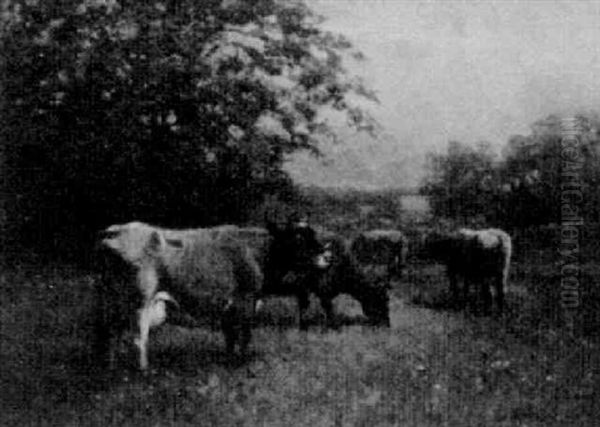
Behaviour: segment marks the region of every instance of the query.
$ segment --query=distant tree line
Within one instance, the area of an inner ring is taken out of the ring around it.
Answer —
[[[482,143],[475,147],[451,141],[445,154],[430,154],[428,161],[428,175],[420,191],[429,197],[433,213],[437,216],[458,220],[463,223],[478,222],[513,227],[521,227],[557,224],[566,216],[579,215],[586,223],[597,223],[600,218],[600,131],[600,119],[596,114],[578,115],[569,122],[557,116],[550,116],[533,124],[530,135],[512,136],[504,148],[501,159],[495,158],[488,144]],[[567,142],[568,137],[574,142]],[[568,190],[576,191],[569,194]]]
[[[320,19],[300,1],[256,0],[165,0],[147,3],[129,0],[6,0],[1,4],[0,45],[3,53],[0,63],[0,149],[3,221],[2,235],[49,247],[62,246],[67,234],[86,235],[109,223],[135,219],[173,226],[195,226],[224,222],[244,222],[266,197],[292,197],[295,190],[282,165],[287,155],[299,149],[318,153],[317,142],[334,134],[319,112],[326,107],[347,113],[351,123],[361,129],[373,130],[373,120],[346,96],[351,93],[374,100],[361,81],[347,76],[341,63],[346,55],[361,58],[344,38],[319,29]]]
[[[311,213],[315,223],[320,224],[331,230],[351,235],[358,229],[399,227],[404,215],[401,197],[415,190],[399,189],[365,190],[346,188],[322,188],[311,186],[299,188],[298,210],[304,209]]]

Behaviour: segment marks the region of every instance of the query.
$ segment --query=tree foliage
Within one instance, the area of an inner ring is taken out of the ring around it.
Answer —
[[[495,179],[495,173],[493,169],[494,160],[489,145],[482,143],[476,148],[452,140],[449,144],[447,153],[431,153],[428,157],[428,175],[421,191],[430,197],[431,207],[435,215],[456,218],[460,217],[467,218],[479,215],[491,201],[493,183]]]
[[[167,0],[152,2],[125,0],[5,0],[2,15],[1,111],[3,152],[9,173],[5,177],[9,220],[16,228],[37,234],[44,229],[58,236],[66,228],[94,229],[109,222],[138,219],[172,225],[191,225],[244,220],[247,213],[267,194],[292,192],[291,182],[281,167],[288,154],[303,149],[318,154],[317,140],[333,133],[320,113],[325,107],[347,112],[354,126],[371,129],[372,119],[348,100],[350,92],[375,99],[360,81],[347,76],[341,62],[346,52],[353,52],[345,39],[319,29],[320,18],[299,1],[259,0]]]
[[[494,161],[488,150],[482,147],[478,149],[458,143],[451,143],[446,154],[432,154],[429,160],[430,171],[421,190],[429,196],[434,213],[443,217],[458,218],[465,222],[478,216],[488,223],[510,227],[520,227],[558,223],[565,218],[578,216],[588,223],[597,223],[600,216],[600,197],[597,190],[600,179],[600,119],[594,114],[577,116],[567,121],[557,116],[550,116],[533,124],[530,135],[511,137],[504,148],[501,161]],[[574,190],[578,195],[569,197],[569,190]],[[567,151],[567,146],[573,147],[574,151]],[[566,143],[570,137],[574,142]]]
[[[566,217],[580,217],[588,223],[598,222],[600,211],[600,197],[597,190],[600,179],[600,119],[594,114],[576,116],[568,122],[555,115],[533,123],[531,134],[511,137],[504,148],[502,160],[494,162],[485,149],[477,149],[457,143],[451,143],[446,154],[430,156],[430,171],[422,191],[429,196],[435,214],[442,217],[459,218],[465,222],[478,216],[488,223],[513,227],[558,223]],[[573,151],[568,151],[567,146],[573,147]],[[572,142],[566,143],[570,137]]]
[[[572,121],[566,122],[557,116],[551,116],[534,124],[530,135],[510,138],[506,150],[506,159],[502,169],[506,180],[511,183],[510,201],[513,206],[511,221],[517,224],[538,224],[559,223],[566,214],[562,207],[567,204],[577,211],[577,215],[589,222],[598,222],[600,203],[597,193],[597,187],[600,177],[600,140],[598,131],[600,122],[594,114],[577,116]],[[567,196],[568,189],[580,192],[581,198],[573,199]],[[573,147],[576,157],[571,157],[569,147]]]

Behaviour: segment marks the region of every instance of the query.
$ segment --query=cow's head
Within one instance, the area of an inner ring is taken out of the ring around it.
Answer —
[[[305,272],[317,271],[326,269],[329,265],[331,254],[329,250],[319,242],[315,230],[304,220],[298,221],[289,221],[285,226],[281,227],[274,223],[267,223],[267,228],[272,238],[268,257],[273,266],[282,271]]]
[[[138,267],[153,263],[162,256],[163,256],[167,250],[181,247],[183,242],[170,239],[166,239],[158,228],[139,222],[131,222],[124,224],[112,225],[99,233],[100,241],[100,247],[105,250],[108,250],[128,264]]]
[[[152,237],[153,231],[151,227],[145,224],[137,222],[129,222],[131,223],[112,225],[99,232],[100,248],[108,250],[121,258],[125,261],[133,265],[137,264],[146,257],[147,253],[151,250],[153,245],[150,245],[151,240],[156,240],[156,237]]]

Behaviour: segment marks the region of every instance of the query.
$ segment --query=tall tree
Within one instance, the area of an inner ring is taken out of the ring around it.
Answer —
[[[66,228],[93,229],[108,222],[134,218],[173,225],[195,225],[223,221],[240,221],[267,194],[290,190],[292,183],[280,167],[289,153],[304,149],[318,154],[317,141],[333,133],[320,113],[324,107],[345,111],[353,125],[372,130],[373,120],[347,97],[350,92],[372,100],[375,96],[358,80],[347,75],[342,64],[343,57],[354,52],[345,38],[320,30],[320,18],[300,1],[266,0],[164,0],[150,3],[130,0],[11,0],[3,2],[1,43],[4,55],[0,73],[2,146],[10,172],[4,178],[11,221],[21,229],[37,235],[41,229],[60,234]]]

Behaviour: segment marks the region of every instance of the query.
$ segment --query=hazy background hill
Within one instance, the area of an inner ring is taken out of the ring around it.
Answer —
[[[600,83],[596,70],[600,69],[598,7],[596,1],[541,1],[431,2],[427,1],[311,0],[309,4],[325,16],[324,28],[346,35],[366,57],[367,61],[346,63],[348,70],[364,77],[380,98],[380,105],[372,107],[373,114],[381,123],[386,132],[378,142],[370,141],[366,134],[351,135],[342,131],[341,147],[324,146],[327,163],[307,159],[302,153],[288,166],[294,179],[304,183],[329,186],[340,185],[367,188],[416,186],[424,176],[425,157],[428,152],[444,152],[449,141],[458,141],[473,146],[481,141],[488,141],[493,152],[499,154],[511,136],[528,134],[532,123],[550,115],[571,116],[597,109],[600,104]]]

